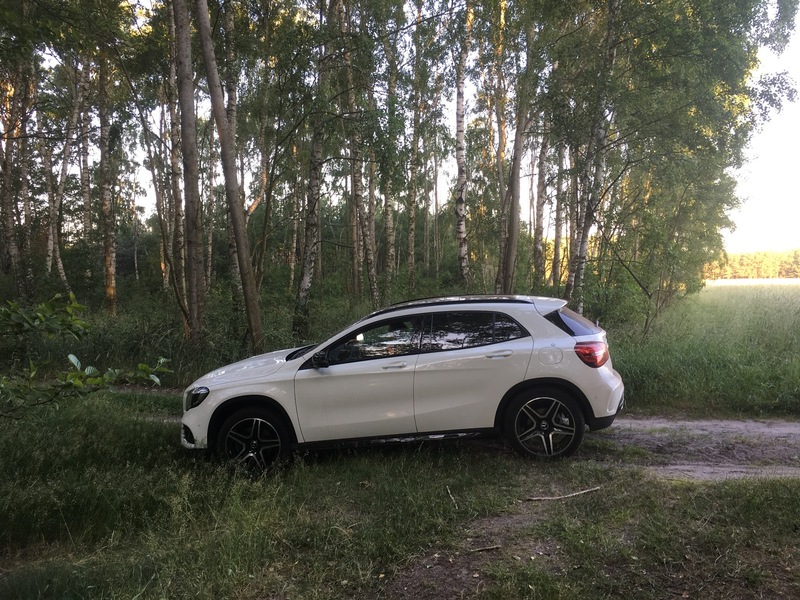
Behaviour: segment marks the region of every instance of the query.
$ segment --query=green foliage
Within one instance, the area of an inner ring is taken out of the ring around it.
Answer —
[[[24,342],[28,337],[38,335],[67,337],[78,340],[84,337],[86,333],[86,323],[80,318],[85,310],[84,306],[78,303],[74,295],[70,294],[65,303],[61,294],[57,294],[49,300],[32,307],[24,306],[18,302],[8,301],[6,306],[0,308],[0,336],[13,336],[13,343]]]
[[[74,399],[119,383],[153,384],[160,385],[160,375],[171,372],[167,367],[168,360],[160,357],[154,366],[141,363],[134,369],[128,370],[109,368],[103,373],[93,366],[83,367],[76,355],[69,353],[68,358],[69,366],[66,371],[58,370],[54,373],[42,373],[40,368],[30,358],[26,367],[21,368],[14,364],[8,365],[10,373],[0,375],[0,418],[17,417],[30,408]],[[79,317],[86,308],[77,303],[72,294],[66,302],[58,295],[50,300],[33,307],[24,307],[17,303],[11,302],[0,311],[0,332],[13,339],[16,344],[27,347],[30,338],[44,335],[48,338],[67,338],[73,343],[86,337],[88,331],[86,322]]]
[[[614,364],[625,380],[627,404],[630,411],[646,413],[677,412],[693,416],[721,415],[759,417],[769,415],[800,416],[800,318],[796,308],[800,302],[800,285],[751,285],[717,285],[709,287],[669,310],[647,336],[613,328],[609,333]]]

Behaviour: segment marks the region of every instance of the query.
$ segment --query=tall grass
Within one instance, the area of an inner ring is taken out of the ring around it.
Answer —
[[[457,532],[457,523],[504,508],[518,492],[520,472],[531,465],[501,447],[487,452],[468,445],[429,446],[349,453],[329,452],[302,458],[265,478],[251,480],[179,447],[177,422],[166,420],[161,405],[152,414],[138,406],[138,396],[102,394],[83,404],[38,413],[25,421],[2,423],[0,438],[0,596],[4,598],[102,598],[344,597],[373,585],[410,556],[430,546],[432,539],[447,544]],[[497,472],[507,472],[507,481],[497,481]],[[177,412],[179,398],[169,399]]]
[[[451,576],[465,568],[482,583],[480,598],[630,598],[701,597],[707,598],[798,597],[800,583],[796,565],[800,537],[796,536],[800,480],[690,484],[655,480],[641,471],[611,461],[607,449],[596,460],[590,439],[579,457],[547,465],[522,459],[499,445],[461,443],[322,453],[301,457],[266,477],[253,480],[179,448],[177,423],[163,417],[180,409],[177,397],[144,403],[142,395],[102,394],[85,403],[37,413],[35,418],[1,424],[0,442],[0,599],[58,598],[217,599],[307,598],[311,599],[388,598],[397,575],[435,552],[454,561]],[[507,532],[486,529],[474,520],[504,512],[528,514]],[[597,492],[561,501],[526,503],[530,496],[553,496],[600,486]],[[471,557],[485,534],[498,543],[477,567]],[[458,597],[445,583],[438,597]]]
[[[610,332],[614,364],[625,380],[628,407],[631,412],[679,412],[690,415],[768,416],[800,416],[800,283],[782,285],[716,285],[706,288],[698,295],[689,297],[666,314],[647,338],[621,331]]]

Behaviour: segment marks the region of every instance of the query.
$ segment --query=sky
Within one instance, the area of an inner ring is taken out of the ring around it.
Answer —
[[[742,201],[741,207],[730,215],[736,224],[736,231],[726,233],[725,242],[727,253],[746,253],[762,251],[779,251],[800,249],[800,149],[800,98],[792,103],[786,103],[781,111],[754,136],[747,154],[749,162],[735,174],[737,181],[737,192]],[[792,40],[782,55],[778,57],[766,52],[760,54],[761,68],[768,72],[788,71],[800,96],[800,31],[796,30]]]

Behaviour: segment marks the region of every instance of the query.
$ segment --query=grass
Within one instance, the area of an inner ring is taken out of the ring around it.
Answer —
[[[800,479],[692,483],[656,479],[636,467],[636,448],[616,453],[599,438],[588,440],[579,458],[548,464],[526,461],[499,445],[453,443],[320,453],[304,456],[265,478],[249,479],[179,447],[176,417],[181,411],[178,396],[104,392],[79,403],[27,413],[25,420],[0,422],[0,598],[237,598],[392,598],[393,586],[411,571],[423,591],[425,571],[412,571],[421,558],[437,552],[454,560],[442,585],[456,578],[469,554],[470,532],[485,519],[507,519],[516,524],[500,531],[501,548],[481,556],[480,587],[470,588],[469,596],[483,598],[709,598],[800,597]],[[610,333],[615,364],[627,380],[629,405],[634,412],[701,415],[798,415],[798,303],[799,287],[780,289],[708,289],[672,314],[643,342]],[[557,496],[597,486],[600,491],[558,501],[525,502],[529,496]]]
[[[717,285],[706,288],[698,295],[689,297],[658,322],[651,335],[644,339],[626,332],[610,332],[613,361],[625,380],[629,412],[650,414],[677,413],[689,416],[729,416],[748,417],[781,416],[800,417],[800,279],[795,284],[734,286]]]
[[[447,444],[324,453],[303,457],[266,478],[249,479],[178,448],[176,422],[164,421],[162,407],[145,420],[134,396],[107,393],[79,406],[64,407],[24,422],[3,423],[0,447],[4,459],[0,468],[0,598],[372,598],[386,593],[395,575],[416,558],[438,550],[456,555],[465,550],[465,533],[478,518],[529,512],[522,524],[505,535],[500,552],[482,568],[483,598],[662,598],[670,595],[709,598],[796,596],[800,591],[800,572],[795,568],[800,551],[800,480],[751,481],[693,484],[657,480],[611,459],[594,460],[591,444],[579,459],[543,464],[521,459],[497,444]],[[601,491],[569,499],[535,504],[520,501],[529,496],[554,496],[602,485]],[[541,555],[530,548],[546,548]]]
[[[555,551],[549,555],[497,561],[491,570],[496,583],[484,596],[488,598],[621,598],[654,599],[674,597],[713,598],[796,597],[800,591],[800,575],[797,571],[798,544],[800,480],[730,481],[714,484],[679,484],[653,481],[641,476],[625,482],[617,473],[606,485],[602,492],[545,507],[546,519],[536,519],[531,527],[518,533],[521,538],[556,540]]]
[[[158,418],[143,418],[134,396],[105,394],[83,405],[37,414],[35,420],[2,423],[0,483],[0,541],[4,550],[1,565],[0,598],[121,597],[201,598],[283,596],[310,598],[346,597],[373,584],[433,540],[448,543],[454,524],[502,509],[515,494],[514,476],[507,484],[495,482],[497,467],[516,471],[531,465],[506,451],[484,453],[471,446],[451,445],[345,453],[329,452],[305,458],[268,477],[251,481],[179,448],[177,424]]]

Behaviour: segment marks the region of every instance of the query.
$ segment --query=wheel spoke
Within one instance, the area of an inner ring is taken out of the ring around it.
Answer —
[[[258,441],[262,443],[269,443],[280,446],[279,438],[272,425],[264,421],[258,421],[257,426],[258,430],[257,437]]]
[[[550,402],[550,405],[546,408],[545,415],[542,417],[552,421],[554,418],[560,406],[561,408],[561,403],[554,399],[548,398],[546,400]]]
[[[524,443],[529,439],[537,435],[541,435],[535,422],[533,425],[526,430],[517,434],[519,440]]]
[[[531,405],[530,402],[522,407],[521,412],[525,414],[529,419],[535,422],[545,417],[544,415],[537,413]]]
[[[553,425],[553,433],[572,437],[575,433],[575,428],[570,426],[558,425]]]
[[[228,441],[242,446],[246,447],[248,443],[253,439],[252,435],[240,432],[235,430],[231,430],[228,435]]]
[[[553,441],[553,435],[552,433],[546,436],[542,436],[543,445],[544,449],[545,456],[553,456],[555,453],[555,445]]]

